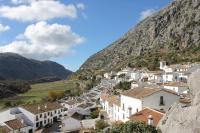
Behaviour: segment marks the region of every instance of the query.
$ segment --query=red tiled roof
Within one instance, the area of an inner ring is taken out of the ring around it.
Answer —
[[[64,108],[58,103],[53,103],[47,102],[49,103],[34,104],[29,104],[20,106],[25,109],[34,114],[38,114],[50,111],[54,111],[53,110]]]
[[[155,93],[160,91],[164,91],[175,95],[179,95],[175,92],[170,90],[157,88],[134,88],[136,89],[131,89],[126,91],[122,93],[122,95],[130,97],[132,97],[136,98],[141,99],[145,97],[149,96]]]
[[[162,84],[165,86],[170,86],[183,87],[187,87],[189,86],[185,83],[181,82],[170,82]]]
[[[160,120],[164,115],[164,114],[155,110],[148,108],[146,108],[132,115],[129,119],[132,121],[136,121],[145,122],[147,125],[148,117],[151,115],[153,119],[153,126],[154,126],[156,127]]]
[[[22,121],[17,119],[12,119],[14,120],[6,121],[5,123],[6,125],[14,130],[20,129],[28,126],[23,122]]]
[[[0,126],[0,133],[8,133],[12,130],[10,129],[6,126]]]

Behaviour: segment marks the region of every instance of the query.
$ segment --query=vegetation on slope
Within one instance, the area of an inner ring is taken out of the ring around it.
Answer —
[[[171,64],[192,61],[190,62],[199,61],[199,52],[200,34],[199,36],[200,28],[200,18],[199,11],[200,3],[195,0],[174,0],[171,4],[160,11],[156,13],[142,21],[128,32],[122,37],[104,49],[100,51],[92,56],[83,64],[78,72],[79,75],[94,75],[100,72],[115,70],[117,71],[126,66],[139,67],[146,67],[151,70],[157,70],[158,66],[158,62],[161,60],[167,60]]]
[[[117,124],[111,129],[110,133],[159,133],[161,132],[154,127],[149,125],[146,125],[146,124],[139,122],[128,122],[124,123],[121,123]]]

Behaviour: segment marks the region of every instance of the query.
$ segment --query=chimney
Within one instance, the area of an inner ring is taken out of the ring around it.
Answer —
[[[24,124],[24,120],[22,118],[21,123]]]
[[[153,125],[153,119],[152,115],[149,115],[147,119],[148,119],[147,124],[149,125]]]

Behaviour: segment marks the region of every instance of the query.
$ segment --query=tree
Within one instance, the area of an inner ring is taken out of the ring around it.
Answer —
[[[131,87],[131,82],[128,82],[124,81],[126,82],[121,82],[117,85],[113,88],[115,89],[126,90],[129,90]]]
[[[63,91],[49,91],[48,94],[48,99],[52,101],[54,101],[58,99],[60,99],[65,96],[65,92]]]

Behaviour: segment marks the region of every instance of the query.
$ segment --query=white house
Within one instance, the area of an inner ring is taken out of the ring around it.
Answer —
[[[175,80],[177,76],[175,76],[175,73],[171,72],[167,72],[169,73],[164,73],[162,76],[163,83],[164,82],[170,82],[175,81]]]
[[[162,82],[162,80],[163,76],[162,78],[163,71],[149,71],[148,74],[148,80],[150,81],[154,81],[160,83],[158,82]]]
[[[180,82],[167,82],[169,83],[164,83],[163,86],[166,90],[167,89],[174,91],[179,94],[186,93],[188,92],[189,88],[189,87],[186,83]]]
[[[23,119],[12,119],[14,120],[10,120],[3,123],[5,124],[4,127],[8,127],[6,128],[10,129],[9,133],[33,133],[33,128],[25,123]]]
[[[11,109],[11,114],[19,115],[18,116],[16,116],[22,119],[23,119],[26,124],[32,126],[34,131],[39,128],[42,127],[43,127],[48,124],[52,124],[54,122],[58,120],[56,119],[63,117],[64,111],[64,109],[60,104],[56,103],[45,103],[41,104],[31,104],[25,105]]]
[[[131,89],[133,89],[139,87],[139,86],[138,82],[134,81],[132,81],[131,84]]]
[[[130,71],[129,70],[129,74],[128,72],[127,75],[130,81],[133,80],[134,80],[138,81],[141,77],[142,73],[141,75],[140,71],[134,70]]]
[[[101,105],[102,105],[104,110],[108,113],[108,116],[112,119],[110,120],[118,121],[120,121],[119,120],[124,122],[128,121],[130,116],[141,110],[145,107],[148,107],[154,109],[163,111],[167,111],[171,106],[174,102],[178,102],[179,98],[179,95],[176,93],[172,91],[164,89],[154,88],[134,88],[136,89],[131,89],[122,93],[119,98],[115,96],[114,98],[108,95],[102,95],[100,99]]]

